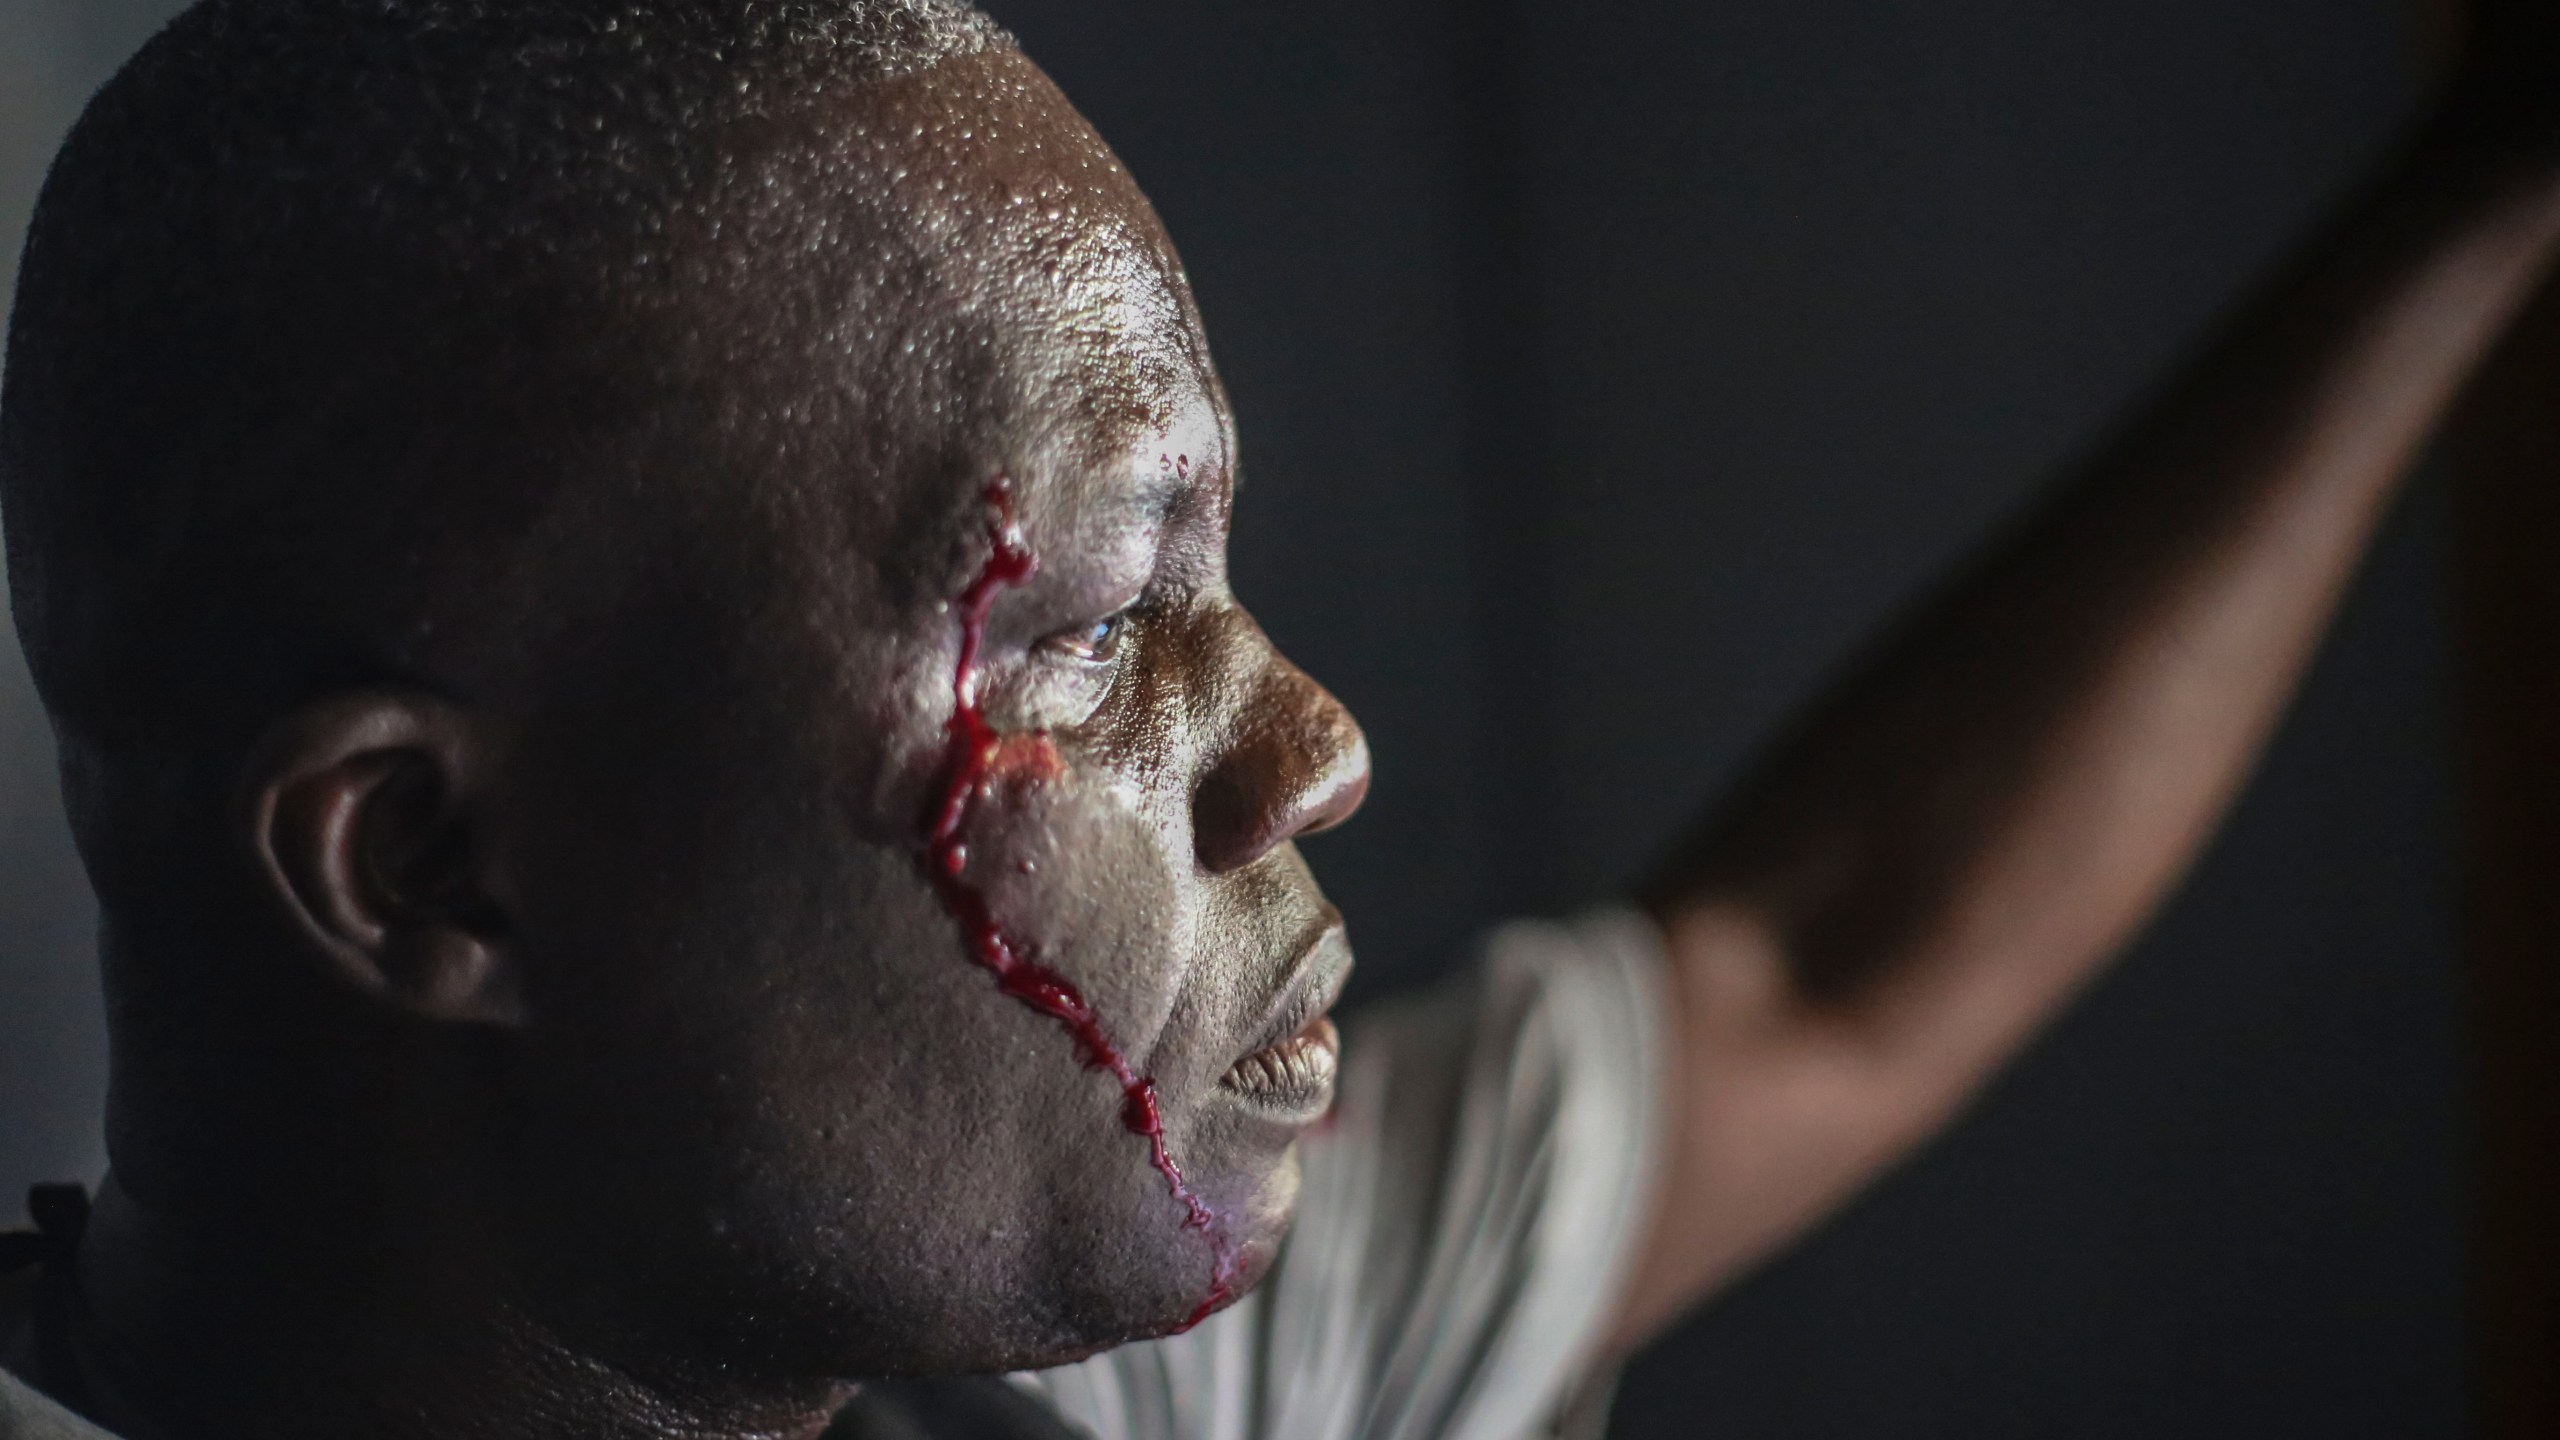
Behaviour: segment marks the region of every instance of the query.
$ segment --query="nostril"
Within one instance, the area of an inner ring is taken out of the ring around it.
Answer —
[[[1194,794],[1193,808],[1198,860],[1209,873],[1224,873],[1249,864],[1293,837],[1329,829],[1349,819],[1365,799],[1371,779],[1366,743],[1354,727],[1348,737],[1330,737],[1334,743],[1318,746],[1249,746],[1241,748],[1205,777]]]

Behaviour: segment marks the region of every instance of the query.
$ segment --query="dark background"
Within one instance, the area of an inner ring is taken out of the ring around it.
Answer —
[[[1874,630],[2068,464],[2390,146],[2414,98],[2412,43],[2393,0],[1654,0],[1538,6],[1446,0],[987,0],[1124,153],[1183,245],[1243,420],[1249,481],[1237,536],[1238,586],[1282,644],[1359,712],[1378,752],[1378,788],[1361,821],[1309,848],[1355,928],[1367,994],[1429,978],[1496,917],[1608,898]],[[1657,1348],[1628,1377],[1616,1430],[1622,1437],[2443,1435],[2465,1430],[2460,1152],[2439,600],[2440,501],[2423,487],[2395,524],[2301,706],[2230,828],[2154,933],[1939,1144]],[[94,1165],[95,992],[23,678],[0,678],[0,1181]],[[167,0],[0,0],[0,200],[15,207],[74,103]]]

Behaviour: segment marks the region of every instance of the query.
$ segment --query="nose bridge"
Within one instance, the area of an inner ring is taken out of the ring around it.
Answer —
[[[1220,874],[1247,865],[1293,837],[1329,828],[1349,818],[1365,797],[1370,775],[1368,745],[1356,721],[1333,695],[1281,653],[1240,610],[1234,617],[1232,682],[1224,688],[1227,711],[1216,731],[1223,738],[1203,770],[1192,797],[1197,856],[1204,870]]]

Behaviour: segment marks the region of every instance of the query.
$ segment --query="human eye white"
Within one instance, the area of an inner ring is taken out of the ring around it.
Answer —
[[[1054,633],[1040,641],[1040,648],[1050,653],[1086,664],[1105,664],[1117,657],[1130,614],[1124,610],[1090,622]]]

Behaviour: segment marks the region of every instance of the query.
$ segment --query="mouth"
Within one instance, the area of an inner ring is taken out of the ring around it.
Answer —
[[[1340,1034],[1329,1014],[1351,971],[1351,956],[1339,916],[1329,911],[1316,935],[1302,949],[1257,1048],[1235,1063],[1220,1079],[1219,1088],[1262,1117],[1294,1125],[1314,1124],[1331,1109],[1339,1066]]]

